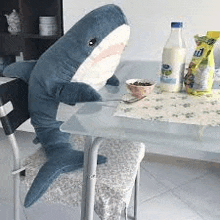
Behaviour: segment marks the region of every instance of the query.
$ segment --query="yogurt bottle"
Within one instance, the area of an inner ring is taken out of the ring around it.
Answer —
[[[186,56],[186,46],[184,41],[182,37],[182,26],[183,26],[182,22],[172,22],[171,25],[171,32],[170,36],[165,45],[163,49],[162,59],[162,63],[160,77],[160,86],[163,91],[172,92],[178,92],[182,90],[183,84],[185,66]]]

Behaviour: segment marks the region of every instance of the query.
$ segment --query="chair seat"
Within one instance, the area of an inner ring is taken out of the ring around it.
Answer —
[[[95,203],[95,211],[102,220],[120,219],[121,212],[125,205],[128,205],[130,200],[136,176],[140,163],[144,156],[145,152],[145,146],[141,143],[105,139],[102,143],[99,149],[99,154],[107,157],[108,159],[107,163],[97,166],[97,177]],[[76,172],[61,174],[48,189],[41,199],[41,201],[52,203],[58,203],[76,206],[81,204],[82,195],[82,188],[83,172],[82,169]],[[33,180],[37,174],[41,166],[46,160],[43,150],[39,149],[36,153],[27,158],[25,162],[26,170],[26,176],[22,182],[28,190]],[[83,136],[75,135],[71,137],[71,141],[75,143],[74,149],[83,150],[84,144],[84,140]]]

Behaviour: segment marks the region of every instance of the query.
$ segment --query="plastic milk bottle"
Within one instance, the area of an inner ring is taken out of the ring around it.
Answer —
[[[186,46],[184,41],[182,37],[182,26],[183,26],[182,22],[172,22],[171,25],[171,33],[169,38],[166,43],[166,44],[163,49],[162,60],[162,64],[160,76],[160,86],[162,90],[169,92],[178,92],[182,90],[184,74],[185,67],[186,53]]]

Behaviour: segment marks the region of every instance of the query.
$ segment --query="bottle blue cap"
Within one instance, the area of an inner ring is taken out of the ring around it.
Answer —
[[[171,22],[171,27],[174,28],[182,28],[183,26],[183,22]]]

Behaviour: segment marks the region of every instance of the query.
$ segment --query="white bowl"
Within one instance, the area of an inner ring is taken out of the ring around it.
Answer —
[[[144,97],[151,93],[153,90],[156,83],[154,80],[146,79],[130,79],[126,81],[126,87],[128,91],[128,92],[132,93],[132,95],[139,99]],[[137,85],[133,84],[136,83]]]

